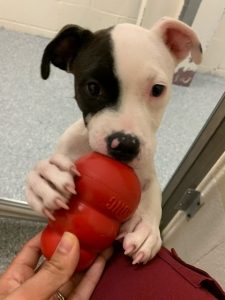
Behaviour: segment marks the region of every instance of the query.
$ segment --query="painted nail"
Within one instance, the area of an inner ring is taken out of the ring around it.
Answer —
[[[49,210],[50,209],[45,208],[44,207],[42,211],[45,216],[51,220],[54,221],[56,220],[54,216]]]
[[[76,239],[74,235],[72,233],[68,232],[64,232],[64,233],[60,241],[56,250],[56,251],[61,253],[64,254],[69,254],[73,247],[75,243]]]
[[[69,210],[69,206],[60,199],[58,197],[55,201],[56,205],[67,210]]]

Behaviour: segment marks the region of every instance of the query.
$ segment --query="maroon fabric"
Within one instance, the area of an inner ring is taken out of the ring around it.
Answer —
[[[117,251],[109,263],[102,277],[90,300],[175,300],[200,300],[225,299],[225,293],[216,281],[209,276],[206,272],[189,265],[184,262],[179,258],[174,250],[170,251],[164,248],[162,248],[156,257],[146,265],[139,265],[133,266],[130,259],[123,254],[121,250]]]

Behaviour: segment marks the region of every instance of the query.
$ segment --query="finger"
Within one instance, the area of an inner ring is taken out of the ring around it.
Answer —
[[[63,155],[59,154],[56,154],[50,158],[50,162],[56,165],[60,170],[64,171],[69,172],[74,175],[80,176],[80,174],[78,170],[77,170],[73,161],[72,161],[67,157]]]
[[[8,294],[10,294],[18,288],[27,280],[34,274],[34,269],[36,266],[41,255],[40,250],[40,234],[38,234],[27,243],[25,245],[22,249],[17,255],[4,274],[0,277],[0,293],[4,300]],[[17,299],[16,297],[12,299]]]
[[[58,168],[58,166],[54,164],[50,163],[46,163],[46,161],[40,161],[39,164],[37,172],[44,178],[53,185],[53,187],[66,197],[69,198],[71,194],[76,194],[75,189],[74,179],[72,175],[69,171],[64,171]]]
[[[74,296],[75,290],[75,289],[79,284],[85,275],[86,274],[84,270],[83,272],[77,273],[72,277],[71,278],[64,286],[59,289],[61,290],[59,290],[66,299],[73,294]],[[112,255],[113,249],[111,248],[107,248],[101,255],[106,262]]]
[[[108,249],[99,256],[88,270],[84,276],[75,290],[71,294],[68,300],[77,300],[79,299],[86,300],[90,299],[91,296],[103,272],[107,261],[111,256],[112,254],[112,248]]]
[[[59,291],[65,298],[66,299],[68,299],[69,295],[74,291],[75,287],[79,284],[81,280],[84,275],[84,273],[76,273],[75,275],[71,277],[71,279],[60,288]]]
[[[71,233],[65,232],[56,250],[50,260],[45,262],[39,272],[37,273],[12,294],[12,298],[8,299],[23,299],[44,300],[48,299],[56,293],[58,289],[68,281],[72,275],[77,265],[79,258],[79,243],[76,237]]]
[[[24,245],[22,249],[17,255],[11,264],[7,272],[12,272],[14,273],[19,270],[23,270],[29,268],[31,272],[29,272],[29,275],[32,275],[41,255],[40,245],[40,241],[41,233],[39,233],[35,236]],[[24,280],[28,279],[29,278],[24,278]]]
[[[76,299],[88,300],[92,294],[101,276],[105,266],[105,261],[102,257],[98,257],[96,260],[87,272],[77,287],[74,292],[73,291],[68,299],[71,300],[78,300]]]

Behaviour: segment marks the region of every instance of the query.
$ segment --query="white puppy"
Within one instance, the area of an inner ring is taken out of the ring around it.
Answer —
[[[161,240],[159,228],[161,216],[161,193],[154,166],[154,157],[156,145],[156,133],[169,98],[173,75],[176,65],[191,53],[194,63],[200,63],[202,54],[201,46],[197,37],[190,27],[179,21],[169,18],[161,18],[150,31],[132,24],[121,24],[94,33],[74,25],[69,25],[63,28],[55,38],[47,46],[43,56],[41,70],[43,79],[47,79],[50,73],[50,64],[74,74],[76,101],[83,114],[83,118],[69,127],[61,138],[55,153],[50,159],[39,162],[29,175],[26,191],[27,200],[33,209],[51,218],[53,211],[61,207],[66,209],[71,194],[76,193],[73,176],[78,174],[72,163],[79,157],[93,150],[105,154],[130,165],[136,172],[142,185],[142,196],[140,204],[134,216],[122,225],[119,237],[123,239],[123,246],[126,254],[132,256],[133,263],[146,262],[156,255],[161,246]]]

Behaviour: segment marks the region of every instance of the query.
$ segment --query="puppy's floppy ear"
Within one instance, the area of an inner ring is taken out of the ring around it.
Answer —
[[[162,38],[164,42],[174,57],[177,64],[183,60],[191,53],[192,59],[196,64],[200,64],[202,59],[202,49],[201,44],[195,32],[189,26],[182,22],[172,18],[164,17],[158,21],[152,29],[158,31],[158,33]]]
[[[89,40],[90,40],[93,35],[91,31],[87,30],[75,25],[67,25],[61,29],[61,30],[51,42],[47,46],[44,51],[41,64],[41,75],[43,79],[47,79],[50,74],[50,65],[51,63],[57,67],[63,70],[69,71],[70,64],[75,58],[81,47]]]

